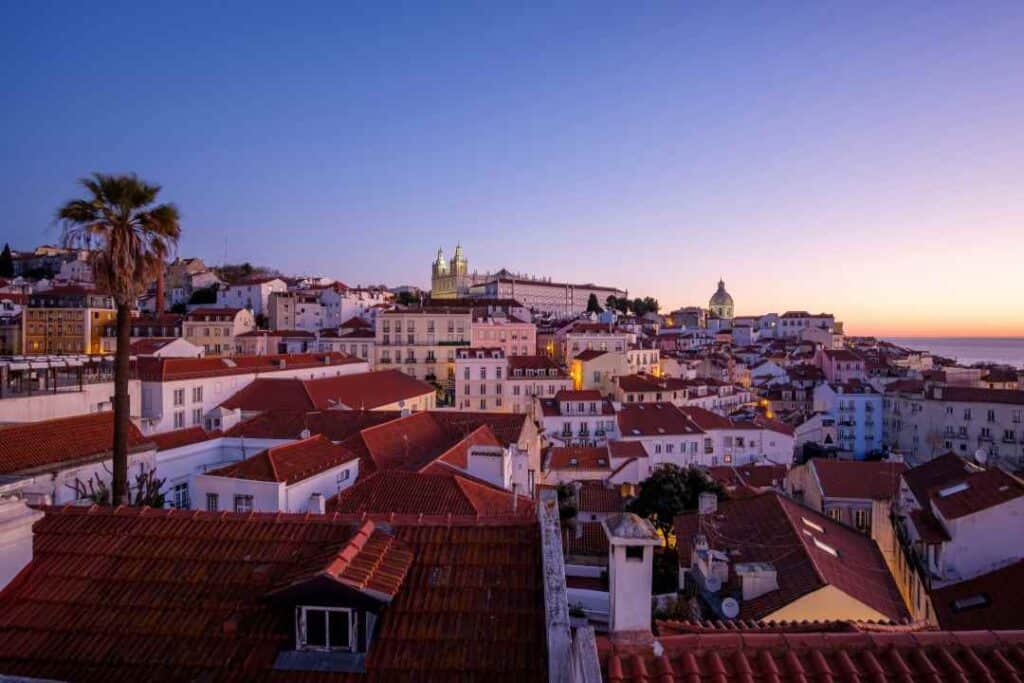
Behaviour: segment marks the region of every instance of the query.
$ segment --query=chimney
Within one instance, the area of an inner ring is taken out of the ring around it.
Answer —
[[[717,511],[717,494],[713,492],[700,492],[698,500],[698,511],[700,515],[711,514],[715,514]]]
[[[325,500],[323,494],[319,492],[311,494],[308,510],[309,512],[319,514],[325,514],[326,510],[325,505]]]
[[[650,522],[632,513],[620,513],[603,520],[602,525],[609,542],[609,590],[610,596],[609,635],[613,642],[647,644],[654,640],[651,630],[652,612],[652,590],[653,548],[663,544],[660,537]]]
[[[512,510],[513,514],[517,513],[518,499],[518,484],[513,482],[512,487]]]

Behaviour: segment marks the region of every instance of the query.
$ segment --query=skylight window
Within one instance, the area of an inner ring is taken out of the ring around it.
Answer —
[[[962,482],[938,491],[939,497],[943,498],[951,496],[964,491],[968,490],[969,486],[968,482]]]
[[[954,600],[951,605],[954,612],[959,612],[988,606],[991,602],[988,594],[978,594]]]
[[[825,529],[820,525],[811,521],[805,517],[801,517],[803,524],[808,527],[820,533],[825,533]]]
[[[813,540],[816,547],[825,552],[837,558],[839,557],[838,551],[834,548],[824,543],[815,537]]]

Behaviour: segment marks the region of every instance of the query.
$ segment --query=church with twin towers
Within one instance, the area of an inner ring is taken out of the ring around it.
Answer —
[[[431,298],[437,300],[480,299],[514,299],[535,313],[546,314],[556,317],[573,317],[586,310],[589,297],[593,293],[603,305],[609,296],[623,297],[628,295],[626,291],[615,287],[602,286],[591,283],[575,284],[555,281],[551,278],[512,272],[503,268],[495,272],[484,272],[470,271],[467,258],[460,243],[450,260],[446,259],[443,249],[439,248],[431,269]]]

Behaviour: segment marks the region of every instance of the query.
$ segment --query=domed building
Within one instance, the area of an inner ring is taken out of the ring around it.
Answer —
[[[709,309],[711,314],[719,318],[731,320],[734,316],[734,304],[733,299],[730,294],[725,290],[724,280],[719,280],[717,290],[712,296],[709,301]]]

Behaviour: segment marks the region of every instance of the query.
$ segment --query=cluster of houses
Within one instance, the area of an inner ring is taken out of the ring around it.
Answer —
[[[22,348],[0,360],[0,676],[53,680],[542,680],[563,681],[730,680],[804,680],[842,675],[862,679],[1012,678],[1024,671],[1021,600],[1013,587],[1024,578],[1024,428],[1022,379],[1007,368],[970,368],[874,339],[846,337],[832,315],[801,312],[740,317],[722,281],[707,306],[634,316],[593,309],[559,283],[537,280],[469,278],[461,261],[433,269],[444,296],[397,303],[393,293],[313,279],[249,278],[226,284],[197,259],[178,259],[164,276],[168,292],[142,302],[132,328],[128,469],[131,507],[110,508],[113,344],[102,295],[81,282],[22,292],[34,328],[20,338],[43,344],[38,354]],[[629,512],[650,478],[671,464],[706,481],[710,489],[666,526]],[[59,313],[79,303],[89,331]],[[215,293],[211,301],[190,305],[202,290]]]

